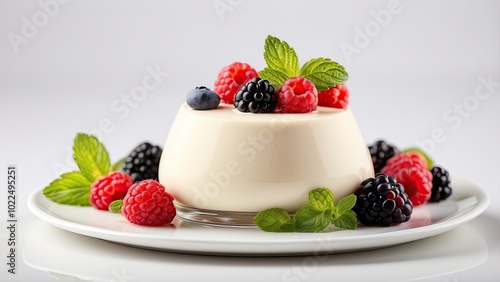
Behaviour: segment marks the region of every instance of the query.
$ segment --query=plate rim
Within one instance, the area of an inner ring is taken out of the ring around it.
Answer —
[[[331,236],[332,232],[320,233],[289,233],[297,235],[284,237],[282,233],[265,233],[275,237],[254,241],[250,241],[246,239],[235,237],[221,239],[217,238],[198,238],[194,241],[198,244],[211,244],[215,246],[244,243],[248,246],[272,244],[285,245],[296,243],[304,244],[317,243],[321,239],[332,239],[331,243],[335,244],[348,242],[355,243],[362,241],[385,240],[389,238],[397,238],[393,244],[373,244],[369,247],[351,249],[347,248],[340,251],[329,249],[323,251],[329,253],[359,251],[397,245],[430,237],[446,232],[475,218],[484,212],[489,206],[490,198],[483,189],[462,177],[456,176],[454,180],[466,186],[468,191],[465,198],[476,197],[476,203],[467,211],[451,219],[444,219],[425,226],[379,233],[366,234],[362,236],[350,237],[339,237]],[[103,228],[62,219],[52,214],[38,201],[43,196],[43,187],[30,193],[27,204],[30,211],[38,218],[53,226],[70,232],[86,236],[141,248],[157,249],[161,251],[174,252],[199,253],[217,255],[283,255],[298,254],[293,251],[279,251],[273,250],[269,252],[255,251],[250,250],[246,251],[239,250],[224,252],[208,249],[196,251],[183,248],[174,248],[170,247],[164,248],[131,243],[129,241],[135,239],[146,239],[156,241],[161,241],[167,239],[181,243],[190,243],[194,242],[193,238],[171,237],[160,237],[155,234],[136,233]],[[299,254],[310,253],[318,253],[316,249],[309,252],[298,251]],[[214,228],[231,230],[231,227],[211,227]],[[342,232],[357,232],[354,230],[342,230]],[[450,216],[455,215],[460,209],[450,214]],[[51,205],[61,205],[52,201]],[[156,228],[154,227],[142,227],[146,228]]]

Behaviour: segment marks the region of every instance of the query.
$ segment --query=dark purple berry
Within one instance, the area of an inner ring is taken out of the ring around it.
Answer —
[[[375,173],[379,173],[381,169],[385,166],[388,160],[401,152],[396,147],[389,144],[382,140],[378,140],[372,145],[368,147],[370,152],[375,172]]]
[[[143,180],[147,179],[151,179],[158,180],[158,175],[160,158],[162,153],[162,149],[158,146],[154,146],[147,142],[144,142],[136,147],[126,158],[122,168],[123,171],[131,176],[134,182]]]
[[[235,108],[242,112],[261,113],[271,113],[276,110],[277,102],[277,97],[274,91],[274,87],[267,80],[263,80],[258,77],[255,77],[244,85],[239,89],[235,96],[234,103]]]
[[[438,202],[447,199],[452,193],[451,181],[450,179],[449,172],[444,169],[440,167],[434,166],[430,171],[433,177],[432,184],[432,191],[431,195],[430,202]]]
[[[384,174],[377,174],[374,178],[370,178],[363,181],[358,189],[355,193],[357,201],[353,209],[360,223],[367,225],[377,225],[388,226],[405,222],[410,219],[413,209],[413,205],[407,196],[402,185],[393,178]]]
[[[220,102],[220,96],[215,92],[204,86],[199,86],[192,90],[187,93],[186,98],[186,102],[192,109],[197,110],[209,110],[217,108]]]

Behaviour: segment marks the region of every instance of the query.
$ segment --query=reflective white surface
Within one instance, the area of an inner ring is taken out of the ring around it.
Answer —
[[[30,228],[26,231],[23,259],[28,266],[45,273],[55,279],[49,281],[149,281],[167,280],[174,281],[323,281],[330,276],[341,281],[498,281],[498,272],[492,270],[499,262],[499,241],[492,238],[500,234],[500,221],[484,214],[475,220],[444,234],[401,245],[383,249],[356,253],[272,258],[268,257],[229,257],[176,254],[129,247],[79,235],[59,229],[38,220],[31,220],[25,224]]]

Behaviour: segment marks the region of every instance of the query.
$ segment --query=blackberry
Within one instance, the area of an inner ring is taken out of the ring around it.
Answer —
[[[400,153],[398,148],[389,144],[382,140],[378,140],[372,145],[368,147],[370,152],[375,172],[375,173],[379,173],[386,164],[389,159],[396,155]]]
[[[435,166],[430,170],[432,174],[432,192],[431,197],[429,201],[432,202],[438,202],[447,199],[452,193],[451,181],[450,179],[449,172],[442,168],[437,166]]]
[[[367,225],[375,225],[388,226],[401,223],[406,222],[410,219],[413,209],[413,205],[404,191],[403,185],[397,182],[395,178],[379,173],[373,178],[369,178],[363,181],[358,189],[355,193],[357,200],[355,205],[352,210],[355,212],[360,223]]]
[[[277,106],[278,98],[274,91],[274,87],[267,80],[263,80],[258,77],[254,77],[248,82],[240,87],[234,98],[234,107],[242,112],[263,113],[271,113],[275,111]]]
[[[131,176],[134,182],[141,181],[147,179],[151,179],[158,180],[158,174],[160,158],[162,153],[162,149],[158,146],[154,146],[147,142],[144,142],[136,147],[131,153],[127,156],[123,165],[123,171]]]

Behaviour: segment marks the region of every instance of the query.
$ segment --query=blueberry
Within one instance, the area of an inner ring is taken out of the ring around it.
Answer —
[[[197,110],[209,110],[217,108],[220,102],[220,96],[215,92],[204,86],[200,86],[188,92],[186,98],[187,103],[192,109]]]

